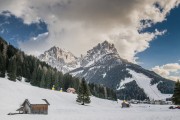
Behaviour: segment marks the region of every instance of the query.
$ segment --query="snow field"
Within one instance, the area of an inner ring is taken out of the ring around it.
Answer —
[[[132,76],[132,78],[125,78],[125,80],[122,80],[120,83],[120,87],[116,90],[124,89],[124,85],[127,83],[131,82],[131,81],[135,80],[139,87],[142,88],[147,95],[152,101],[152,99],[156,100],[160,100],[164,99],[169,98],[173,95],[171,94],[163,94],[158,90],[157,85],[157,84],[152,85],[150,84],[151,80],[152,79],[148,77],[141,73],[138,73],[133,70],[129,69],[127,69]]]
[[[49,90],[31,86],[30,85],[19,82],[13,82],[8,80],[4,78],[0,78],[0,120],[178,120],[180,117],[180,111],[178,110],[171,110],[167,108],[170,106],[150,105],[134,105],[133,104],[131,108],[122,109],[120,106],[121,101],[117,103],[117,102],[113,101],[105,100],[93,97],[91,97],[91,101],[92,101],[89,105],[83,106],[75,102],[77,95],[63,92]],[[49,109],[49,114],[47,115],[34,115],[29,114],[10,115],[6,115],[10,112],[16,112],[15,110],[19,108],[20,104],[26,99],[46,99],[48,100],[50,104]]]

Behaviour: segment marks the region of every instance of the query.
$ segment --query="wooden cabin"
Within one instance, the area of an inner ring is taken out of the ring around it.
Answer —
[[[50,105],[48,101],[46,99],[38,100],[30,100],[26,99],[23,103],[20,108],[15,111],[19,111],[19,113],[26,114],[48,114],[48,106]]]
[[[121,105],[122,105],[122,108],[126,108],[130,107],[130,104],[124,100]]]
[[[77,91],[73,88],[68,88],[67,91],[68,93],[72,93],[75,94],[76,92]]]

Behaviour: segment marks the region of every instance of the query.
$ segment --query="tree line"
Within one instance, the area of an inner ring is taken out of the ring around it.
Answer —
[[[4,40],[0,37],[0,77],[5,77],[7,73],[7,75],[9,80],[14,81],[18,80],[21,81],[23,77],[24,79],[25,77],[25,81],[30,83],[31,85],[36,86],[43,88],[50,89],[54,86],[55,90],[60,90],[61,88],[64,92],[65,91],[70,87],[75,88],[78,93],[80,84],[83,81],[80,79],[75,77],[71,77],[73,76],[69,74],[64,74],[56,69],[57,68],[53,68],[46,63],[41,61],[35,57],[31,55],[27,55],[23,52],[20,50],[9,44]],[[88,89],[90,90],[90,94],[97,97],[107,99],[116,100],[116,95],[114,91],[101,85],[98,85],[91,83],[88,84]]]
[[[173,97],[172,95],[172,100],[175,105],[180,105],[180,81],[178,80],[175,85],[174,92]]]

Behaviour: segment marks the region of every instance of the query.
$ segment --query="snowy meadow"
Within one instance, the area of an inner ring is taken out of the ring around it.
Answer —
[[[91,97],[91,103],[85,106],[77,104],[76,101],[77,95],[63,92],[49,90],[36,87],[30,85],[23,82],[13,82],[8,80],[4,78],[0,78],[0,120],[114,120],[118,119],[119,120],[178,120],[180,117],[180,112],[178,109],[174,110],[169,109],[169,105],[157,105],[139,104],[133,105],[129,108],[121,108],[121,101],[118,102],[101,99],[95,97]],[[6,115],[11,112],[14,113],[19,107],[25,99],[35,99],[33,100],[47,99],[50,104],[49,108],[48,115],[38,115],[26,114]]]

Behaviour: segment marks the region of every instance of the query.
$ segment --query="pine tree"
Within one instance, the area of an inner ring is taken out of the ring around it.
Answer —
[[[73,87],[73,85],[72,76],[69,74],[65,74],[63,77],[63,83],[65,92],[69,87]]]
[[[5,58],[1,52],[0,54],[0,77],[5,77],[6,65]]]
[[[37,76],[37,68],[35,68],[32,74],[31,82],[30,83],[35,86],[37,86],[36,82]]]
[[[80,81],[79,78],[73,78],[73,86],[72,87],[76,90],[78,90],[80,85]]]
[[[56,90],[60,90],[60,87],[59,84],[60,86],[58,76],[57,72],[55,72],[54,77],[54,86]]]
[[[104,87],[104,95],[106,100],[107,98],[108,95],[107,94],[107,89],[108,88]]]
[[[25,81],[27,82],[30,82],[31,80],[31,74],[29,68],[25,69],[24,69],[23,73],[24,72]],[[24,66],[23,65],[23,67],[24,67]]]
[[[21,53],[19,51],[16,56],[18,56],[16,58],[17,70],[16,74],[17,78],[17,80],[21,81],[22,79],[22,64]]]
[[[38,86],[40,86],[41,80],[43,73],[42,69],[41,68],[40,66],[37,71],[37,75],[36,84]]]
[[[173,103],[176,105],[180,105],[180,81],[178,80],[175,85],[174,92],[172,99]]]
[[[90,100],[90,96],[89,98],[90,94],[89,88],[87,84],[88,83],[86,83],[84,78],[83,78],[79,88],[77,99],[76,101],[82,104],[83,105],[86,103],[90,103],[91,101]]]
[[[16,81],[16,74],[17,70],[16,61],[16,57],[14,57],[10,59],[8,66],[8,76],[9,78],[7,79],[14,81]]]
[[[63,74],[60,72],[58,72],[58,79],[59,85],[59,89],[63,89],[64,86],[63,81]]]
[[[46,79],[45,77],[46,84],[46,88],[51,89],[52,87],[51,83],[52,85],[51,78],[51,71],[49,69],[46,74]]]
[[[46,87],[45,80],[45,75],[43,74],[41,78],[40,86],[41,88],[45,88]]]

